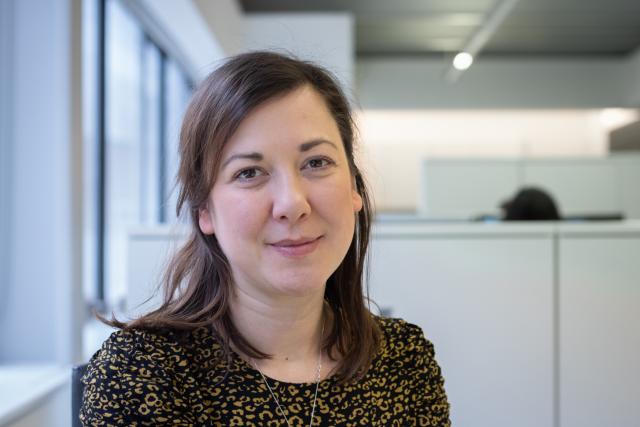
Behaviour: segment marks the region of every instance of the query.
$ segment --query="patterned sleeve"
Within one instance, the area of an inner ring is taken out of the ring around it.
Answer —
[[[174,349],[157,336],[143,331],[118,331],[113,334],[92,358],[82,380],[85,386],[80,416],[83,426],[158,426],[170,424],[174,426],[194,425],[189,420],[188,403],[182,399],[180,379],[176,370],[175,361],[180,361],[179,356],[173,354]]]
[[[449,417],[449,405],[444,387],[444,379],[440,368],[435,358],[434,345],[426,339],[421,329],[417,326],[408,324],[411,331],[410,340],[413,344],[413,358],[415,363],[413,395],[415,415],[414,424],[418,426],[449,427],[451,423]]]

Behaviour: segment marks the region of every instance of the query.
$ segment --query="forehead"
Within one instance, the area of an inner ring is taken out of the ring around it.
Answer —
[[[223,158],[232,151],[250,147],[257,148],[261,146],[272,145],[300,144],[315,139],[325,139],[333,142],[338,146],[343,146],[338,126],[322,96],[310,86],[303,86],[292,91],[268,100],[257,107],[246,116],[229,139],[223,151]]]

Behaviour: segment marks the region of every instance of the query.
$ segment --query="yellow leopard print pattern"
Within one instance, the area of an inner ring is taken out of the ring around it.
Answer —
[[[208,329],[201,328],[193,331],[185,338],[172,333],[157,333],[140,330],[114,332],[93,357],[82,380],[85,386],[80,419],[84,426],[285,426],[285,421],[258,372],[234,353],[230,363],[221,362],[222,349]],[[420,328],[399,319],[377,318],[384,334],[384,341],[367,374],[356,384],[342,385],[330,377],[320,382],[313,426],[450,426],[448,404],[440,369],[434,358],[434,347],[425,338]],[[315,383],[295,384],[268,379],[269,383],[281,404],[292,427],[309,425]]]

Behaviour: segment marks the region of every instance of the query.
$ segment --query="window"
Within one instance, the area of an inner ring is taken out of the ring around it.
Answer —
[[[127,235],[131,229],[143,225],[154,225],[174,221],[175,203],[174,185],[178,159],[178,136],[183,113],[191,93],[192,84],[178,63],[173,60],[147,35],[140,23],[121,0],[85,0],[86,18],[99,22],[95,30],[86,33],[85,65],[89,75],[85,101],[88,128],[86,135],[88,163],[96,166],[85,171],[86,181],[91,187],[92,195],[86,197],[91,238],[86,240],[88,271],[85,275],[85,292],[96,305],[115,309],[122,308],[126,294],[126,253]]]
[[[191,85],[175,61],[167,60],[166,65],[165,81],[166,85],[166,113],[164,119],[164,165],[162,169],[165,173],[162,180],[163,184],[162,194],[166,195],[164,200],[160,217],[160,222],[170,222],[176,217],[175,211],[177,199],[177,192],[175,186],[175,178],[178,171],[178,165],[179,161],[178,150],[179,133],[183,115],[192,92]]]

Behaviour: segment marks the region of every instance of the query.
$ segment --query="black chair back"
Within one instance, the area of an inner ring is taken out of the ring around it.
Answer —
[[[72,427],[82,427],[79,417],[82,404],[84,386],[81,379],[85,372],[88,364],[80,364],[82,365],[77,365],[72,368],[72,384],[71,397],[72,423]]]

